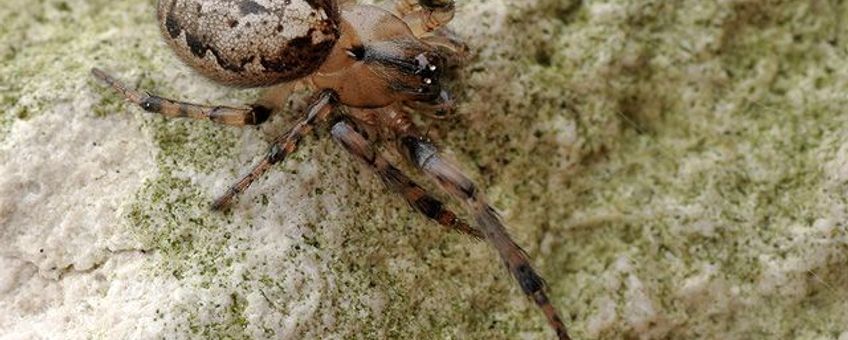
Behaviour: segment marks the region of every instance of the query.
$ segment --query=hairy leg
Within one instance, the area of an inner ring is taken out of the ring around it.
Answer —
[[[210,106],[181,102],[137,91],[129,88],[118,80],[99,69],[95,68],[91,71],[94,77],[108,84],[121,94],[129,101],[139,106],[146,111],[160,114],[169,117],[189,118],[203,120],[209,120],[217,123],[236,126],[253,125],[260,124],[266,121],[272,113],[272,109],[264,104],[256,104],[248,108],[236,108],[221,106]]]
[[[433,119],[442,120],[454,113],[455,107],[455,100],[449,92],[442,90],[437,100],[429,103],[414,101],[404,102],[402,105],[406,112],[415,112],[423,114]]]
[[[420,134],[405,114],[395,110],[383,110],[384,123],[396,133],[401,147],[409,161],[424,172],[449,194],[463,203],[474,218],[478,228],[499,253],[506,266],[518,282],[523,292],[534,300],[543,312],[560,339],[569,339],[566,329],[558,313],[547,297],[545,283],[532,267],[526,253],[512,240],[496,212],[470,179],[454,164],[441,155],[436,147]]]
[[[442,27],[448,23],[453,19],[455,12],[455,7],[454,0],[417,0],[417,5],[413,5],[413,0],[398,0],[395,7],[395,12],[403,18],[416,37],[422,37]]]
[[[326,120],[334,108],[334,95],[329,91],[324,91],[317,95],[317,97],[307,109],[306,115],[284,134],[276,139],[270,147],[266,155],[259,163],[255,165],[251,171],[228,189],[228,191],[215,200],[212,206],[213,210],[222,210],[229,206],[235,196],[247,189],[254,181],[260,177],[275,164],[283,160],[290,154],[294,152],[302,138],[313,129],[316,124]]]
[[[429,218],[446,227],[472,236],[478,239],[484,237],[479,231],[469,226],[452,212],[444,207],[443,203],[434,197],[391,164],[371,147],[366,139],[345,121],[341,121],[332,126],[331,133],[335,140],[339,143],[349,152],[371,168],[391,190],[399,194],[414,208]]]
[[[396,0],[385,8],[401,18],[421,8],[418,4],[418,0]]]
[[[441,51],[446,60],[446,67],[456,67],[464,65],[470,56],[470,48],[461,38],[456,32],[446,27],[437,30],[431,35],[425,36],[420,39]]]

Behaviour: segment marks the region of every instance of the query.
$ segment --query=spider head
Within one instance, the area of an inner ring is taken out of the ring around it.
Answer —
[[[374,84],[379,84],[385,89],[382,95],[390,98],[394,101],[414,101],[431,102],[438,99],[441,91],[440,80],[445,58],[434,49],[416,39],[405,38],[378,42],[352,48],[348,53],[368,73],[359,76],[365,80],[368,74],[376,76],[369,81]]]
[[[397,102],[433,102],[439,100],[442,89],[440,82],[442,71],[445,66],[445,59],[438,49],[417,38],[403,20],[384,10],[371,6],[356,6],[343,12],[342,33],[332,52],[319,71],[312,75],[313,84],[321,88],[331,89],[337,93],[340,102],[345,105],[366,108],[382,107]]]
[[[444,65],[443,59],[439,54],[432,51],[426,51],[417,54],[409,60],[409,67],[400,67],[395,78],[390,83],[393,90],[405,100],[419,101],[424,102],[433,102],[438,100],[442,89],[440,81],[442,69]]]

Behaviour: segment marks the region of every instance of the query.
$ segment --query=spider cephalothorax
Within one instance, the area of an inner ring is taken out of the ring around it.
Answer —
[[[431,114],[448,109],[452,103],[451,96],[441,88],[441,74],[445,66],[460,64],[466,47],[443,27],[454,17],[453,0],[398,0],[389,8],[355,4],[351,1],[317,0],[159,0],[157,15],[164,39],[182,60],[204,76],[227,85],[247,87],[279,85],[283,87],[299,82],[313,88],[316,94],[300,120],[285,134],[275,139],[266,155],[253,169],[213,203],[215,210],[227,208],[234,198],[265,172],[293,152],[303,137],[316,126],[330,125],[331,134],[336,141],[375,172],[391,190],[401,195],[413,208],[444,226],[491,242],[523,291],[541,308],[559,338],[569,338],[564,325],[546,295],[544,282],[531,266],[527,256],[510,237],[499,218],[475,184],[438,150],[415,126],[410,117],[412,111]],[[130,89],[101,70],[93,69],[94,76],[106,82],[130,101],[149,111],[172,117],[185,117],[238,126],[263,123],[280,104],[265,100],[245,108],[200,105],[180,102]],[[372,145],[376,140],[368,140],[359,132],[372,129],[389,132],[408,160],[465,207],[476,224],[471,227],[420,186],[386,160]]]

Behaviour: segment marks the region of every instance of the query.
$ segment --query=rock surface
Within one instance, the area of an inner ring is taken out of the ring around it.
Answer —
[[[470,42],[476,57],[460,71],[456,86],[462,102],[455,118],[427,123],[433,136],[480,182],[550,286],[550,293],[576,338],[767,338],[848,339],[848,124],[848,4],[835,1],[787,1],[765,0],[681,1],[463,0],[453,27]],[[255,184],[228,215],[208,211],[208,203],[263,153],[268,141],[292,122],[304,94],[293,96],[285,112],[261,128],[222,127],[205,122],[165,119],[124,104],[90,77],[89,68],[99,65],[137,87],[184,100],[235,105],[251,102],[259,93],[215,86],[181,65],[158,37],[152,1],[6,0],[0,13],[0,277],[0,338],[186,338],[209,335],[243,338],[431,338],[550,338],[541,314],[522,296],[487,244],[445,232],[414,213],[320,132],[297,155]]]

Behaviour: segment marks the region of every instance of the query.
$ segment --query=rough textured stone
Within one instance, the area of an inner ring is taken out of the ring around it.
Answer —
[[[454,28],[471,43],[476,58],[458,73],[459,115],[449,120],[427,123],[432,134],[481,184],[550,285],[552,298],[577,338],[848,338],[848,210],[848,104],[848,5],[835,1],[726,0],[722,1],[667,1],[461,0]],[[520,293],[488,245],[444,232],[414,213],[322,134],[308,140],[295,157],[255,184],[228,215],[209,212],[208,203],[263,152],[267,141],[292,122],[294,114],[282,114],[261,128],[235,128],[182,120],[166,120],[124,104],[90,77],[87,70],[96,65],[141,88],[185,100],[236,105],[256,98],[256,91],[236,91],[213,85],[180,65],[158,36],[153,1],[5,0],[0,15],[0,274],[0,339],[51,337],[178,338],[215,334],[238,338],[363,337],[447,337],[502,338],[551,336],[540,314]],[[294,96],[287,113],[304,104],[301,96]]]

